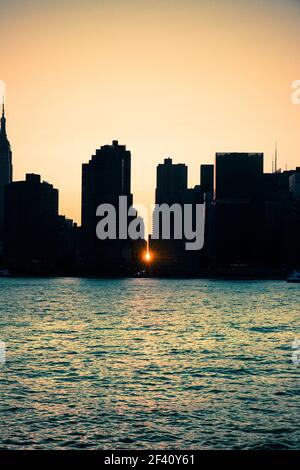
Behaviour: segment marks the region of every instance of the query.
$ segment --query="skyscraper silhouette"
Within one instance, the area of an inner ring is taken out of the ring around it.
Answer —
[[[214,165],[208,164],[202,164],[200,167],[200,183],[203,194],[208,193],[213,193],[214,187]]]
[[[158,223],[157,223],[155,211],[153,218],[153,226],[154,232],[150,238],[150,248],[153,253],[156,262],[154,268],[156,273],[173,275],[180,274],[194,274],[199,268],[200,257],[198,252],[196,253],[186,250],[185,246],[186,242],[183,223],[185,217],[182,217],[182,236],[179,240],[175,235],[175,220],[174,213],[170,210],[170,239],[164,239],[162,230],[163,222],[163,217],[161,213],[158,216]],[[188,167],[184,164],[174,164],[171,158],[165,158],[164,163],[157,166],[157,180],[155,196],[155,203],[160,206],[166,204],[171,208],[174,204],[181,206],[183,215],[184,205],[188,204],[192,206],[193,210],[193,224],[195,221],[195,215],[196,205],[203,203],[203,196],[202,191],[199,185],[189,189],[188,186]],[[158,233],[154,234],[158,227]]]
[[[4,201],[5,185],[12,183],[12,154],[9,141],[7,136],[6,127],[6,121],[4,104],[3,102],[2,109],[1,125],[0,134],[0,254],[2,253],[3,247],[3,239],[4,217]]]
[[[26,174],[26,181],[18,181],[6,186],[5,191],[5,227],[4,231],[5,239],[5,248],[4,253],[7,266],[14,271],[29,272],[49,272],[55,264],[56,248],[56,237],[58,226],[58,190],[54,188],[51,184],[41,181],[40,175],[32,174]]]
[[[83,257],[86,267],[96,273],[109,272],[116,274],[126,270],[130,264],[132,257],[132,244],[130,240],[115,239],[99,240],[96,235],[96,226],[100,219],[96,216],[96,212],[99,205],[104,204],[112,204],[116,210],[117,220],[117,235],[119,230],[118,222],[119,218],[119,213],[118,209],[120,196],[127,196],[127,208],[132,205],[133,197],[131,193],[131,152],[127,150],[125,145],[119,145],[118,141],[114,140],[111,145],[106,145],[96,150],[96,153],[88,163],[82,165],[82,223],[83,245]]]
[[[260,228],[263,222],[262,190],[263,174],[263,153],[216,153],[216,190],[215,211],[216,259],[219,265],[226,267],[233,265],[247,265],[257,264],[260,258],[261,238]]]
[[[261,187],[263,171],[263,159],[264,157],[262,153],[216,153],[216,196],[217,200],[248,200],[258,198]]]
[[[169,204],[178,203],[184,202],[185,195],[187,190],[187,177],[188,169],[185,164],[174,164],[171,158],[164,159],[164,163],[157,166],[157,182],[155,200],[155,204],[161,204],[165,203]]]

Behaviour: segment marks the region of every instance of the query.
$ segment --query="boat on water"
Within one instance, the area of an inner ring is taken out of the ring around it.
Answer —
[[[12,276],[12,274],[9,270],[5,269],[1,269],[0,272],[0,277],[8,277]]]
[[[293,273],[288,276],[287,281],[287,282],[292,283],[300,283],[300,270],[294,270]]]

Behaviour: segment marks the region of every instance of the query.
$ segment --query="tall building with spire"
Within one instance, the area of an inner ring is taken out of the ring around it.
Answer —
[[[12,183],[12,154],[10,144],[7,135],[6,129],[6,125],[5,108],[3,102],[2,108],[2,112],[0,134],[0,240],[1,242],[3,232],[4,224],[4,199],[5,185]],[[0,250],[1,252],[1,245]]]

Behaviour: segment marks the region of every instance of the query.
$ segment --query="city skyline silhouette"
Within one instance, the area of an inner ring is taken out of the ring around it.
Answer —
[[[225,276],[281,277],[300,264],[300,256],[297,234],[300,227],[300,167],[290,170],[277,169],[277,145],[271,173],[264,172],[264,153],[216,153],[215,165],[199,165],[199,184],[192,188],[188,187],[188,168],[184,163],[174,164],[171,158],[164,159],[164,163],[157,166],[157,181],[155,195],[155,202],[159,209],[167,206],[167,223],[164,218],[165,212],[158,216],[156,228],[149,238],[143,231],[136,237],[130,239],[129,225],[139,216],[136,211],[127,219],[134,200],[131,190],[131,152],[116,140],[109,145],[104,145],[93,154],[89,162],[82,164],[82,225],[78,226],[59,212],[59,192],[53,185],[43,181],[40,175],[27,172],[25,181],[12,181],[12,154],[7,132],[5,108],[3,103],[0,134],[0,229],[0,259],[2,267],[10,269],[12,274],[44,275],[61,273],[65,275],[138,276],[142,275],[167,276]],[[107,209],[100,213],[99,208],[110,204],[117,216],[116,234],[112,238],[104,230],[104,238],[98,236],[98,225],[105,222]],[[178,222],[175,206],[182,212],[189,205],[191,237],[187,244],[186,215]],[[204,208],[203,240],[198,247],[201,228],[197,222],[200,207]],[[121,235],[119,229],[126,210],[125,234]],[[187,245],[198,245],[196,254],[187,251]],[[120,200],[125,197],[125,207],[121,208]],[[166,226],[168,234],[165,238],[164,231]],[[153,222],[156,212],[156,208],[153,213]]]
[[[299,395],[300,339],[299,335],[300,235],[300,0],[0,0],[0,362],[1,396],[0,456],[3,463],[50,462],[94,464],[138,468],[144,465],[199,467],[205,463],[270,463],[270,456],[283,469],[300,448]]]

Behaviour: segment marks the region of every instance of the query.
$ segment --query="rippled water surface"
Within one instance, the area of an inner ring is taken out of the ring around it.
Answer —
[[[300,398],[299,379],[300,367],[292,363],[292,342],[300,333],[299,313],[300,285],[289,285],[283,282],[235,282],[200,280],[165,280],[143,279],[107,280],[79,279],[12,279],[0,279],[0,340],[5,341],[7,350],[7,363],[0,367],[0,402],[1,410],[0,447],[13,449],[82,448],[163,448],[167,449],[270,448],[300,448],[299,413]]]

